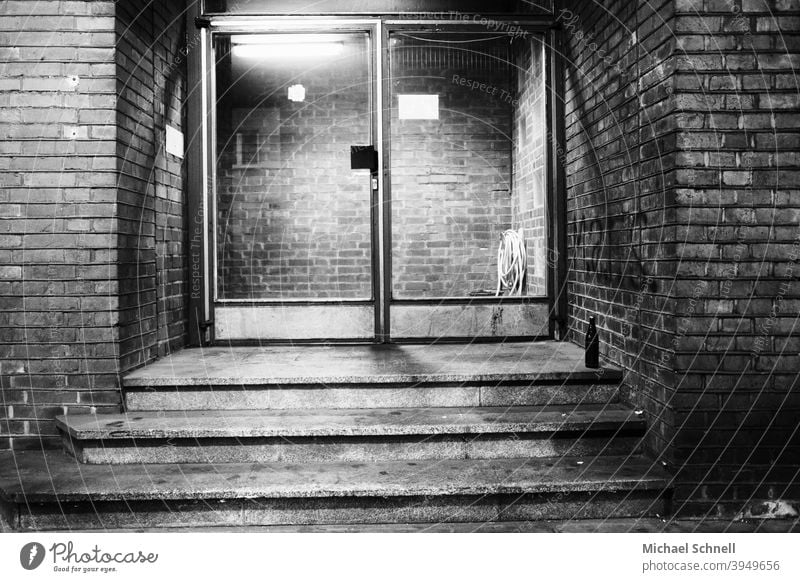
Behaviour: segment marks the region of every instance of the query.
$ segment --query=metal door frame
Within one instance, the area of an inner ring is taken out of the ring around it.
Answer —
[[[212,311],[212,331],[216,330],[215,338],[227,341],[346,341],[352,339],[359,341],[383,341],[385,324],[382,305],[385,300],[384,275],[385,265],[384,226],[380,210],[384,205],[383,160],[379,154],[377,172],[371,174],[369,178],[371,224],[371,297],[367,299],[282,299],[274,300],[222,299],[218,297],[217,219],[216,164],[207,162],[204,170],[206,191],[203,197],[208,211],[203,213],[210,216],[208,230],[213,244],[206,245],[206,252],[210,253],[208,265],[212,275],[208,285],[206,302]],[[215,129],[216,111],[214,80],[213,36],[217,34],[258,33],[297,33],[316,32],[367,33],[369,40],[369,61],[371,84],[369,104],[373,145],[379,149],[383,143],[382,94],[382,51],[381,20],[377,18],[366,19],[261,17],[247,20],[233,17],[219,17],[208,21],[209,28],[208,39],[201,47],[208,53],[205,60],[211,81],[202,89],[207,92],[208,120],[205,130],[208,155],[212,162],[217,150]],[[301,326],[295,331],[290,324],[283,330],[277,330],[274,337],[236,337],[229,328],[263,314],[270,320],[270,311],[279,313],[288,320],[298,322]],[[332,317],[331,333],[326,333],[316,326],[320,318]],[[368,334],[364,325],[365,313],[360,306],[367,307],[372,311],[372,328]],[[307,307],[310,318],[296,317]],[[219,322],[221,313],[231,320]],[[373,180],[377,181],[377,188],[373,188]]]

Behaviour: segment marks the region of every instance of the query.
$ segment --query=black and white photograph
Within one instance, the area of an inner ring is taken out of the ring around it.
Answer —
[[[248,563],[270,580],[470,580],[598,577],[603,580],[796,580],[800,570],[793,534],[800,528],[800,0],[0,0],[0,577],[10,580],[246,577]]]

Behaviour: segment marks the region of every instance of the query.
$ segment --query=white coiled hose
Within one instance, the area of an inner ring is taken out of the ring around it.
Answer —
[[[522,296],[526,291],[527,267],[527,255],[523,229],[518,231],[506,230],[501,235],[501,240],[498,250],[497,268],[498,272],[498,280],[496,296],[503,294]]]

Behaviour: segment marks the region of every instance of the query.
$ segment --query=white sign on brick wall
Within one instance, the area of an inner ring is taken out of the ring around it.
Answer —
[[[433,94],[425,95],[423,94],[398,94],[399,119],[408,119],[439,120],[439,94]]]
[[[166,128],[166,149],[167,153],[174,155],[180,158],[184,158],[184,136],[182,132],[173,126],[167,125]]]

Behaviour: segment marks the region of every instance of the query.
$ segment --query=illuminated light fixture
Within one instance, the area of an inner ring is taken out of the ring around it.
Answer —
[[[295,102],[301,102],[305,101],[306,95],[306,91],[305,87],[301,84],[296,84],[288,87],[288,100]]]
[[[234,56],[242,58],[268,58],[285,59],[320,58],[328,58],[336,56],[342,53],[344,46],[342,42],[331,40],[331,35],[321,34],[274,34],[272,35],[237,35],[232,37],[232,51]]]

